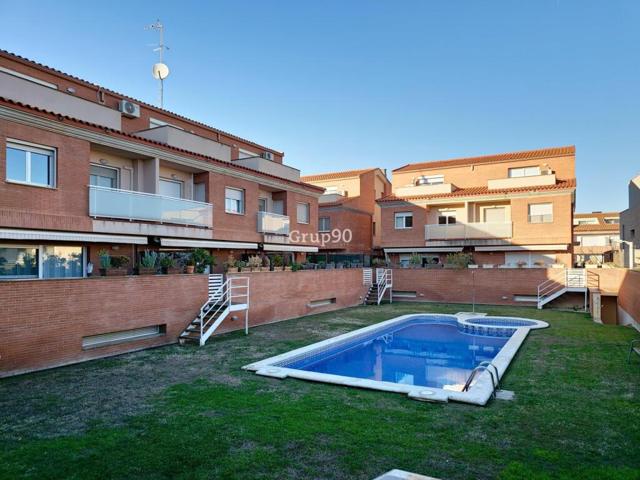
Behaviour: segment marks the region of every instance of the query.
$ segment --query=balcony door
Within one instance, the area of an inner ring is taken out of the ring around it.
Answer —
[[[182,198],[183,188],[183,182],[175,180],[171,180],[162,178],[159,181],[159,194],[164,196],[176,198]]]
[[[274,200],[273,199],[272,204],[273,213],[281,215],[284,215],[284,201],[282,200]]]
[[[503,207],[490,207],[484,209],[483,219],[484,223],[506,223],[506,209]]]

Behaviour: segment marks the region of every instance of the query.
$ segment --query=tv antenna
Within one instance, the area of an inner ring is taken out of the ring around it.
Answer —
[[[159,52],[159,62],[155,63],[152,68],[152,74],[155,79],[159,81],[159,102],[160,108],[163,108],[163,82],[168,76],[170,72],[168,66],[163,62],[164,52],[165,50],[169,50],[169,47],[164,44],[164,26],[159,19],[156,22],[145,27],[145,29],[158,31],[159,35],[159,42],[152,51]]]

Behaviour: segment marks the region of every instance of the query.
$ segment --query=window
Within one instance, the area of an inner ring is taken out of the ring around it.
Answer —
[[[425,185],[435,185],[444,183],[444,175],[432,175],[430,176],[421,176],[416,179],[415,184],[416,186]]]
[[[328,232],[331,230],[330,221],[330,217],[319,217],[319,229],[318,227],[319,232]]]
[[[38,186],[55,187],[55,150],[44,147],[36,147],[25,144],[12,142],[7,142],[6,157],[6,179],[9,181],[19,182]]]
[[[410,212],[395,212],[395,229],[407,229],[412,228],[413,224],[413,214]]]
[[[456,211],[454,210],[440,210],[439,213],[438,220],[438,224],[440,225],[455,224],[456,222]]]
[[[225,190],[225,211],[228,213],[240,214],[244,214],[244,190],[234,188],[226,187]]]
[[[575,225],[585,225],[598,224],[598,220],[595,218],[588,218],[584,219],[576,219],[574,222]]]
[[[523,177],[536,176],[541,175],[540,167],[536,166],[531,167],[509,168],[508,173],[509,178],[518,178]]]
[[[260,155],[257,153],[242,149],[239,149],[238,155],[238,159],[259,157]]]
[[[607,224],[619,224],[619,218],[605,218],[604,221]]]
[[[42,254],[42,278],[58,278],[83,277],[84,268],[83,255],[83,248],[80,246],[44,246]]]
[[[111,188],[118,188],[118,184],[119,170],[115,168],[101,166],[95,165],[91,165],[90,172],[90,185]]]
[[[114,332],[84,337],[82,339],[82,349],[88,349],[134,341],[155,337],[166,333],[166,325],[163,324],[139,328],[123,331]]]
[[[306,203],[297,203],[297,219],[298,223],[308,224],[310,221],[310,204]]]
[[[202,202],[206,202],[206,187],[205,183],[194,183],[194,192],[193,199],[196,201]]]
[[[38,248],[29,246],[4,246],[0,248],[0,278],[38,278]]]
[[[528,209],[528,215],[529,223],[553,223],[553,207],[552,203],[540,203],[538,204],[529,204]]]
[[[160,178],[158,183],[159,189],[159,194],[164,196],[176,198],[183,198],[183,182],[181,181]]]
[[[267,198],[259,198],[258,201],[258,211],[261,212],[266,212],[267,210]]]
[[[506,220],[506,207],[489,207],[484,209],[484,223],[504,223]]]

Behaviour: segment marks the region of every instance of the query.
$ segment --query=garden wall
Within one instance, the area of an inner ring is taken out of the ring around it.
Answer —
[[[532,268],[529,269],[394,269],[394,292],[406,294],[415,292],[415,298],[407,297],[401,298],[406,300],[419,301],[457,303],[472,303],[475,289],[475,302],[481,304],[512,305],[535,305],[535,302],[521,302],[515,301],[514,296],[537,296],[537,285],[547,280],[548,275],[558,271],[553,269]],[[396,299],[402,299],[397,295]]]
[[[640,324],[640,272],[627,270],[618,293],[618,306],[638,324]]]

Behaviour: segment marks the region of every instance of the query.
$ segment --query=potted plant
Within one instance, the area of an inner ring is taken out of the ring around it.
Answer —
[[[100,266],[99,271],[101,276],[107,276],[107,271],[111,266],[111,257],[109,253],[106,249],[101,249],[98,253]]]
[[[227,256],[227,260],[223,263],[223,268],[225,273],[227,273],[228,272],[230,268],[232,268],[236,266],[236,260],[233,254],[231,253]]]
[[[326,262],[323,261],[319,261],[317,265],[318,267],[318,269],[326,269]]]
[[[107,269],[107,275],[112,276],[124,276],[128,274],[128,266],[130,262],[130,258],[126,256],[122,255],[112,256],[110,260],[111,260],[111,268]]]
[[[246,266],[246,262],[239,260],[237,261],[236,261],[234,265],[237,269],[237,272],[241,272],[243,268],[247,267]]]
[[[254,256],[250,256],[248,261],[247,264],[251,272],[252,271],[259,271],[262,265],[262,260],[259,256],[255,255]]]
[[[193,257],[193,255],[191,255],[186,261],[185,272],[188,274],[193,274],[195,271],[196,266],[196,262]]]
[[[139,264],[138,271],[139,275],[148,275],[155,274],[156,272],[158,256],[158,252],[146,250],[141,257]]]
[[[523,261],[519,261],[518,260],[517,265],[519,268],[523,268],[527,266],[527,262]]]
[[[175,260],[168,254],[165,253],[161,255],[159,263],[161,268],[161,273],[164,274],[168,274],[170,268],[174,268],[175,266]]]
[[[445,262],[445,268],[454,269],[458,269],[465,268],[471,263],[472,259],[471,254],[459,252],[460,253],[451,253],[447,255]]]
[[[283,257],[280,255],[275,255],[273,258],[273,262],[272,262],[274,269],[282,269],[282,268],[284,265]]]
[[[195,272],[198,273],[208,273],[212,267],[217,265],[217,261],[215,256],[211,255],[206,249],[200,248],[196,248],[191,255],[194,262]],[[189,266],[187,262],[187,267]]]
[[[291,266],[291,271],[295,272],[301,270],[303,268],[301,264],[297,263],[294,262]]]
[[[420,255],[416,254],[412,254],[409,261],[411,268],[418,268],[421,266],[422,262],[422,258]]]
[[[270,271],[271,269],[271,262],[268,256],[264,256],[262,260],[262,264],[261,271]]]

